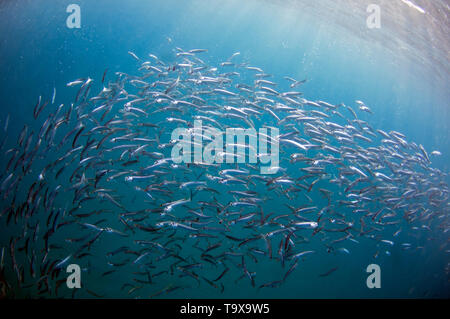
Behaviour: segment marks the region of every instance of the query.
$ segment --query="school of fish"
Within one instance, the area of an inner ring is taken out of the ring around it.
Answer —
[[[109,297],[108,292],[143,298],[168,296],[172,291],[193,289],[205,285],[222,292],[242,281],[258,290],[280,287],[300,271],[302,261],[315,256],[318,250],[350,254],[349,245],[370,241],[375,254],[394,245],[410,251],[422,249],[408,242],[400,242],[395,239],[401,232],[446,234],[449,229],[449,211],[447,174],[431,166],[432,158],[441,155],[439,151],[428,152],[401,133],[373,128],[369,122],[372,111],[363,101],[356,101],[353,106],[306,99],[299,89],[306,80],[283,77],[284,83],[277,83],[260,68],[242,61],[238,51],[218,65],[210,66],[202,58],[208,51],[204,49],[185,50],[175,47],[172,61],[164,61],[152,53],[143,59],[129,50],[130,57],[138,68],[134,74],[104,72],[102,79],[81,78],[67,84],[67,90],[74,90],[74,100],[58,105],[55,101],[56,89],[48,100],[40,96],[33,108],[34,123],[24,125],[18,137],[9,136],[9,118],[5,119],[0,146],[3,166],[0,175],[0,221],[2,232],[0,247],[0,295],[5,296],[31,296],[76,297],[76,292],[61,288],[66,282],[68,264],[81,264],[84,272],[94,265],[96,275],[106,278],[125,271],[130,279],[108,285],[107,291],[99,292],[87,286],[88,293],[96,297]],[[205,133],[192,130],[194,120],[202,120],[204,129],[277,127],[280,133],[275,139],[280,148],[280,158],[274,174],[260,174],[259,164],[241,163],[175,163],[171,157],[172,146],[171,133],[177,127],[191,128],[192,135]],[[278,261],[284,275],[270,282],[260,279],[255,269],[269,260]],[[335,267],[319,276],[327,277],[339,269]],[[441,249],[448,252],[447,242],[442,243]],[[93,93],[96,84],[103,89]]]

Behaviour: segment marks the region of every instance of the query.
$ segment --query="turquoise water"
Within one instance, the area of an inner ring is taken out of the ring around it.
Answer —
[[[77,90],[66,86],[68,82],[89,76],[94,79],[91,89],[94,95],[102,89],[101,78],[106,68],[108,79],[113,80],[115,72],[137,74],[137,62],[126,52],[131,51],[145,60],[150,52],[167,62],[173,61],[175,46],[186,50],[201,48],[209,51],[198,56],[209,65],[217,66],[239,50],[241,61],[259,67],[272,76],[269,80],[280,83],[277,89],[290,90],[283,76],[308,81],[299,88],[306,99],[355,106],[355,100],[362,100],[373,111],[373,115],[362,113],[359,118],[367,121],[376,129],[401,131],[411,141],[422,144],[428,152],[439,150],[443,155],[432,159],[432,166],[448,174],[450,161],[449,126],[448,60],[444,61],[439,73],[430,68],[429,56],[439,57],[439,48],[429,48],[429,52],[411,50],[409,55],[383,45],[401,34],[383,27],[367,31],[364,17],[348,15],[360,29],[344,27],[331,18],[334,12],[341,14],[335,7],[325,5],[319,8],[330,10],[325,13],[296,6],[294,1],[288,3],[267,1],[176,1],[76,1],[81,9],[81,29],[70,29],[66,27],[68,1],[4,1],[0,6],[0,86],[2,126],[10,113],[7,148],[12,146],[25,123],[34,123],[30,126],[38,133],[41,123],[33,122],[33,109],[39,96],[50,99],[56,88],[55,107],[62,103],[69,106]],[[106,263],[106,253],[124,245],[131,245],[135,238],[105,237],[91,249],[92,257],[81,259],[83,288],[76,292],[75,297],[94,297],[86,289],[106,297],[148,297],[171,284],[191,287],[158,296],[165,298],[384,298],[449,297],[448,270],[448,232],[448,217],[434,221],[432,231],[403,231],[395,240],[395,245],[387,247],[371,239],[361,238],[358,244],[351,242],[344,244],[351,254],[328,253],[319,240],[311,240],[304,248],[317,250],[316,254],[306,257],[283,285],[276,288],[254,289],[246,277],[235,282],[243,274],[231,266],[227,275],[225,291],[221,292],[204,282],[198,287],[196,281],[185,277],[160,277],[135,293],[128,294],[129,289],[120,289],[124,283],[131,282],[138,268],[133,265],[122,267],[112,275],[102,276],[109,268]],[[282,277],[290,265],[282,268],[275,259],[251,263],[249,258],[249,263],[260,284]],[[121,180],[113,184],[122,203],[132,211],[148,207],[144,197],[135,194],[132,188]],[[77,227],[68,227],[55,235],[54,243],[64,247],[53,251],[53,258],[61,260],[71,253],[69,246],[65,246],[64,239],[82,236]],[[380,264],[382,274],[382,289],[367,289],[365,268],[372,263]],[[92,218],[90,222],[107,217],[109,227],[124,230],[113,211],[117,208],[107,203],[90,203],[85,209],[110,209],[112,213]],[[10,236],[19,236],[20,226],[5,223],[2,216],[1,247],[8,247]],[[36,288],[19,288],[14,284],[16,297],[37,297]],[[216,278],[223,268],[213,267],[201,272],[208,278]],[[269,201],[264,210],[277,211],[286,201]],[[327,206],[322,196],[311,194],[315,206]],[[57,201],[63,208],[73,197],[61,195]],[[70,297],[72,292],[63,285],[60,289],[61,296]],[[415,249],[403,250],[399,244],[410,242]],[[410,8],[399,4],[399,14],[409,12]],[[327,277],[318,276],[335,267],[339,268]],[[7,270],[4,276],[14,282],[15,274]],[[448,202],[440,210],[447,216]],[[183,249],[193,249],[188,239]],[[155,122],[165,119],[164,113]],[[48,215],[42,215],[44,225]],[[3,156],[2,166],[8,161]],[[162,263],[161,270],[169,265]],[[55,154],[54,160],[62,154]]]

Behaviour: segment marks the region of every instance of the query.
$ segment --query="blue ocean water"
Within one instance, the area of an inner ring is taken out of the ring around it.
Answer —
[[[71,29],[66,26],[67,6],[75,1],[2,1],[0,5],[0,87],[2,127],[9,113],[9,136],[18,136],[25,123],[33,123],[33,109],[39,96],[50,99],[56,87],[56,105],[73,101],[75,91],[65,85],[74,79],[90,77],[94,79],[92,91],[97,92],[103,89],[100,81],[106,68],[110,77],[116,72],[137,73],[136,61],[126,52],[131,51],[141,58],[153,53],[166,62],[173,60],[175,46],[187,50],[197,48],[209,49],[200,56],[208,65],[218,65],[237,51],[241,52],[240,59],[260,68],[272,76],[271,81],[282,83],[284,76],[307,80],[301,89],[307,99],[355,106],[355,100],[362,100],[375,114],[362,114],[360,118],[387,132],[393,130],[404,133],[408,139],[424,146],[428,152],[439,150],[443,156],[433,158],[432,166],[448,174],[450,161],[449,122],[448,60],[439,73],[420,62],[439,53],[412,51],[412,55],[424,54],[413,58],[383,45],[383,38],[396,38],[395,30],[378,29],[368,30],[365,24],[366,13],[358,19],[349,12],[349,17],[361,22],[359,31],[345,28],[329,18],[332,12],[339,12],[331,3],[320,6],[319,12],[298,7],[295,1],[215,1],[194,0],[110,1],[76,1],[81,9],[81,29]],[[199,287],[185,278],[166,278],[139,293],[139,297],[147,297],[169,285],[188,282],[193,288],[174,291],[160,298],[386,298],[449,297],[448,255],[448,234],[420,232],[398,235],[394,247],[384,247],[369,240],[346,244],[351,254],[329,253],[323,250],[304,260],[281,287],[255,290],[245,279],[234,282],[241,274],[230,270],[229,281],[234,281],[222,292],[204,283]],[[93,259],[79,261],[83,269],[83,285],[102,296],[132,298],[118,285],[133,279],[133,267],[124,268],[110,276],[101,276],[107,269],[101,257],[107,252],[131,242],[119,236],[102,241],[92,249]],[[283,269],[276,260],[251,264],[261,283],[282,277],[288,266]],[[366,285],[366,266],[372,263],[379,264],[382,270],[382,289],[368,289]],[[2,224],[1,245],[7,247],[10,237],[17,229]],[[126,203],[138,210],[145,206],[140,198],[132,197]],[[36,297],[36,290],[18,289],[15,293],[21,297]],[[404,251],[400,242],[409,242],[419,249]],[[117,184],[124,195],[131,193],[127,185]],[[75,297],[93,297],[82,288]],[[337,266],[338,270],[326,277],[318,276]],[[269,204],[268,210],[276,210],[285,203]],[[61,293],[70,298],[72,291],[61,286]],[[59,234],[61,242],[67,237],[77,237],[78,234]],[[206,272],[211,278],[220,273],[219,269]],[[120,227],[118,220],[112,217],[111,226]],[[324,198],[318,197],[313,199],[323,207]],[[64,258],[70,252],[62,251],[60,258]],[[404,6],[400,9],[408,12],[411,8]],[[290,89],[284,80],[284,90]]]

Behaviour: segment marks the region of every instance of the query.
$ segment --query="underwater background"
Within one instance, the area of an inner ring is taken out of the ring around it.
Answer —
[[[70,104],[76,91],[65,84],[79,78],[94,78],[91,91],[98,92],[102,89],[101,79],[106,68],[111,76],[116,72],[135,74],[138,68],[135,60],[126,52],[131,51],[141,58],[153,53],[164,61],[174,61],[174,48],[209,50],[200,56],[208,65],[217,66],[236,52],[240,52],[240,59],[263,69],[274,82],[281,82],[284,76],[306,81],[299,89],[307,99],[354,105],[355,100],[362,100],[375,114],[361,114],[361,119],[369,121],[373,127],[386,131],[396,130],[430,151],[439,150],[443,155],[432,158],[432,166],[445,173],[449,172],[450,155],[449,70],[448,20],[449,8],[445,1],[414,1],[427,13],[422,13],[401,1],[295,1],[219,0],[75,1],[24,0],[20,1],[0,1],[0,116],[2,128],[9,113],[8,136],[18,136],[25,123],[33,123],[33,109],[39,96],[50,98],[56,88],[55,106],[63,103]],[[245,279],[234,282],[241,274],[231,267],[227,285],[223,292],[204,283],[198,287],[196,282],[177,277],[161,279],[138,293],[139,297],[146,298],[172,283],[189,282],[192,287],[157,296],[161,298],[448,298],[450,294],[448,232],[448,217],[436,222],[442,224],[441,231],[401,232],[392,247],[369,240],[346,244],[349,254],[319,250],[320,242],[307,249],[318,249],[317,253],[302,260],[283,285],[275,288],[255,289]],[[137,296],[119,288],[132,277],[133,267],[124,267],[108,276],[101,276],[107,269],[101,256],[123,245],[121,237],[104,237],[92,250],[93,258],[80,260],[83,286],[74,296],[78,298],[94,298],[84,288],[108,298],[131,298]],[[263,282],[282,277],[288,267],[282,269],[276,260],[252,264],[252,269]],[[366,267],[373,262],[381,267],[381,289],[368,289],[366,285]],[[20,234],[20,227],[1,218],[0,247],[8,247],[11,237]],[[81,29],[71,29],[66,26],[67,5],[77,3],[81,9]],[[379,4],[381,11],[381,28],[368,29],[366,7],[372,3]],[[36,288],[20,288],[14,283],[14,298],[56,297],[53,293],[37,295]],[[134,197],[125,202],[128,209],[140,209],[145,205]],[[80,235],[65,230],[59,235],[59,241]],[[63,297],[71,298],[73,292],[62,285],[59,292]],[[407,242],[420,249],[402,250],[400,242]],[[316,196],[314,206],[326,206],[325,198]],[[118,184],[118,189],[131,196],[128,186]],[[275,210],[285,203],[270,203],[269,209]],[[204,276],[216,277],[220,270],[212,270]],[[62,250],[58,256],[61,260],[70,252]],[[336,271],[327,276],[319,276],[336,267]],[[120,229],[120,224],[113,218],[113,228]],[[14,273],[6,271],[5,278],[14,278]],[[442,212],[448,216],[448,200]],[[6,165],[8,159],[2,158],[2,166]],[[40,124],[36,123],[35,131],[39,131]]]

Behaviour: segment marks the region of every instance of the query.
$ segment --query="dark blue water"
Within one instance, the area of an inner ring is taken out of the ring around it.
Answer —
[[[296,6],[268,1],[181,1],[177,0],[127,1],[76,1],[81,9],[81,29],[68,29],[66,7],[73,1],[3,1],[0,5],[0,118],[3,127],[6,116],[10,113],[9,136],[17,136],[25,123],[33,123],[33,108],[39,96],[50,99],[56,87],[56,105],[72,102],[77,90],[65,86],[69,81],[88,76],[94,79],[92,93],[102,90],[101,79],[106,68],[110,79],[116,71],[137,74],[137,63],[127,52],[132,51],[145,60],[151,52],[164,61],[173,61],[175,46],[185,49],[204,48],[209,50],[200,56],[208,65],[217,66],[237,51],[241,52],[240,60],[259,67],[273,76],[272,81],[282,83],[278,88],[289,89],[282,76],[308,80],[301,89],[307,99],[355,106],[355,100],[363,100],[375,114],[359,116],[375,128],[402,132],[408,139],[424,146],[428,152],[439,150],[443,156],[433,158],[432,166],[448,174],[450,161],[448,73],[438,75],[428,69],[426,65],[384,47],[378,32],[383,33],[383,37],[395,38],[397,34],[383,28],[364,33],[344,28],[309,11],[300,10]],[[163,277],[133,295],[119,288],[133,279],[137,266],[124,267],[110,276],[101,276],[108,268],[105,261],[105,252],[132,243],[132,239],[106,235],[90,252],[94,257],[78,261],[83,270],[83,289],[76,293],[75,297],[92,297],[85,288],[107,297],[148,297],[172,283],[191,287],[160,296],[167,298],[348,298],[449,297],[448,270],[448,233],[406,230],[397,237],[392,247],[364,238],[338,246],[347,248],[351,254],[336,252],[328,253],[318,239],[305,245],[305,249],[317,249],[317,253],[304,259],[280,288],[253,289],[246,278],[236,281],[242,275],[233,268],[229,271],[227,287],[223,293],[203,282],[198,289],[196,282],[185,278]],[[249,259],[252,270],[257,273],[259,284],[283,277],[288,266],[281,268],[278,261],[270,260],[252,264]],[[146,207],[145,198],[134,194],[132,187],[121,180],[114,184],[128,207],[138,210]],[[380,265],[382,273],[382,289],[367,289],[365,268],[372,263]],[[9,237],[20,229],[1,223],[1,247],[8,247]],[[16,295],[22,297],[36,297],[36,289],[16,288]],[[62,243],[66,237],[79,237],[76,228],[69,229],[57,236]],[[277,211],[287,202],[281,199],[266,206],[267,211]],[[204,274],[210,278],[216,277],[223,268],[210,268]],[[327,206],[324,198],[316,195],[313,199],[316,206]],[[54,253],[61,259],[70,254],[70,247]],[[121,225],[115,217],[109,217],[111,227],[119,229]],[[62,296],[70,297],[72,292],[63,285],[60,289]],[[404,242],[411,243],[414,249],[404,251],[399,244]],[[92,204],[84,209],[115,209],[111,206],[99,207]],[[318,276],[337,266],[337,271],[326,277]],[[194,249],[188,239],[186,249]],[[36,123],[34,128],[37,132],[41,126]],[[431,52],[423,52],[424,56],[423,61]],[[64,196],[58,202],[63,205]]]

